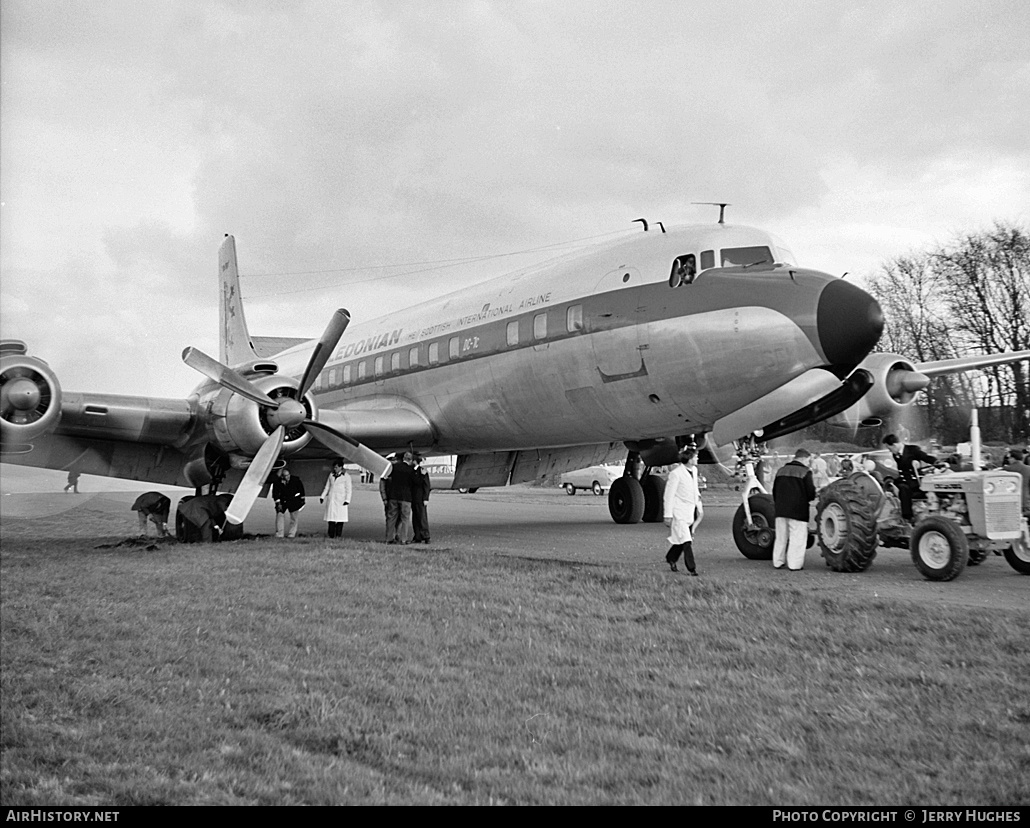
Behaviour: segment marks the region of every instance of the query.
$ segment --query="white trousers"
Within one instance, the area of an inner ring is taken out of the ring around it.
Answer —
[[[298,522],[299,510],[295,512],[289,512],[289,520],[288,531],[286,527],[286,514],[279,512],[276,513],[276,537],[281,538],[285,536],[291,538],[296,537],[298,529]]]
[[[781,568],[786,563],[789,569],[794,570],[800,569],[804,566],[807,543],[808,524],[804,521],[793,519],[776,517],[775,522],[775,541],[773,551],[773,568]]]

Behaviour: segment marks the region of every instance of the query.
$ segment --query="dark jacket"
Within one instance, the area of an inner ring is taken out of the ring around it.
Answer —
[[[272,486],[272,496],[276,504],[277,510],[282,511],[297,512],[305,506],[305,490],[300,477],[292,476],[289,481],[285,482],[280,478],[276,479]]]
[[[391,472],[386,481],[387,496],[389,500],[412,502],[412,492],[415,481],[415,471],[412,466],[402,461],[394,464]]]
[[[812,471],[794,459],[786,464],[777,471],[773,486],[773,494],[776,517],[807,521],[809,520],[809,505],[816,495]]]
[[[423,502],[428,501],[431,490],[431,484],[428,472],[423,468],[420,467],[413,470],[415,474],[412,492],[413,502]]]
[[[914,466],[914,461],[918,460],[932,465],[936,462],[936,458],[928,454],[917,445],[905,445],[901,452],[893,457],[897,465],[900,479],[912,488],[918,488],[919,477]]]

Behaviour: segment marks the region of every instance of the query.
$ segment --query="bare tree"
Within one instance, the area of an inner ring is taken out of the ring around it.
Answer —
[[[882,305],[887,321],[880,347],[922,362],[973,354],[1030,349],[1030,231],[1014,224],[997,222],[991,231],[962,235],[952,244],[933,251],[897,258],[884,265],[880,273],[869,280],[870,289]],[[956,420],[948,414],[974,404],[990,412],[984,431],[993,439],[1026,441],[1030,435],[1030,369],[1025,361],[985,369],[978,380],[966,374],[947,375],[934,380],[923,400],[929,425],[939,433],[954,432]]]
[[[869,280],[870,291],[878,298],[887,322],[878,348],[903,355],[916,362],[926,362],[952,358],[960,355],[958,344],[953,338],[946,289],[932,253],[920,253],[895,258],[882,266],[881,272]],[[947,412],[970,404],[972,387],[968,377],[962,374],[942,376],[934,380],[919,401],[925,422],[933,432],[941,434],[952,429]]]
[[[1030,232],[1013,224],[997,222],[992,230],[963,236],[951,247],[935,254],[936,267],[940,272],[952,318],[951,326],[956,338],[971,350],[998,352],[1030,349]],[[999,412],[997,438],[1005,440],[1026,440],[1030,434],[1030,380],[1026,361],[984,369],[985,382],[979,395],[978,405]]]

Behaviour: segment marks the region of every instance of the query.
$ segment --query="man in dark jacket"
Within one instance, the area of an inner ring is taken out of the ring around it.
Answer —
[[[289,470],[285,467],[280,473],[279,478],[273,483],[272,494],[276,510],[276,537],[281,538],[285,536],[292,538],[297,536],[299,511],[305,506],[305,492],[303,484],[300,478],[293,478]],[[287,531],[285,516],[289,513],[289,525]]]
[[[928,454],[917,445],[907,445],[894,434],[889,434],[884,438],[883,442],[892,453],[898,468],[898,474],[897,484],[901,506],[902,517],[907,520],[911,520],[913,515],[912,503],[914,499],[925,499],[925,495],[920,488],[916,462],[928,464],[932,467],[936,462],[936,458]]]
[[[775,507],[775,540],[773,552],[773,567],[781,570],[785,564],[792,572],[803,569],[806,549],[810,504],[815,495],[813,475],[809,467],[811,455],[806,449],[797,449],[793,460],[787,463],[777,471],[773,486],[773,495]]]
[[[405,452],[401,461],[394,464],[393,468],[386,482],[387,495],[386,542],[392,544],[410,544],[412,537],[412,499],[415,476],[412,453]]]
[[[412,504],[413,542],[428,544],[430,540],[427,506],[431,488],[431,481],[428,473],[422,465],[423,457],[416,453],[414,457],[414,484],[412,490]]]

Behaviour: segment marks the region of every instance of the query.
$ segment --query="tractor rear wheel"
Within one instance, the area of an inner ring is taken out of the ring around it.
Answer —
[[[878,543],[875,504],[869,503],[868,492],[842,478],[823,489],[819,497],[816,515],[816,529],[821,553],[828,567],[837,572],[862,572],[870,566],[876,555]]]

